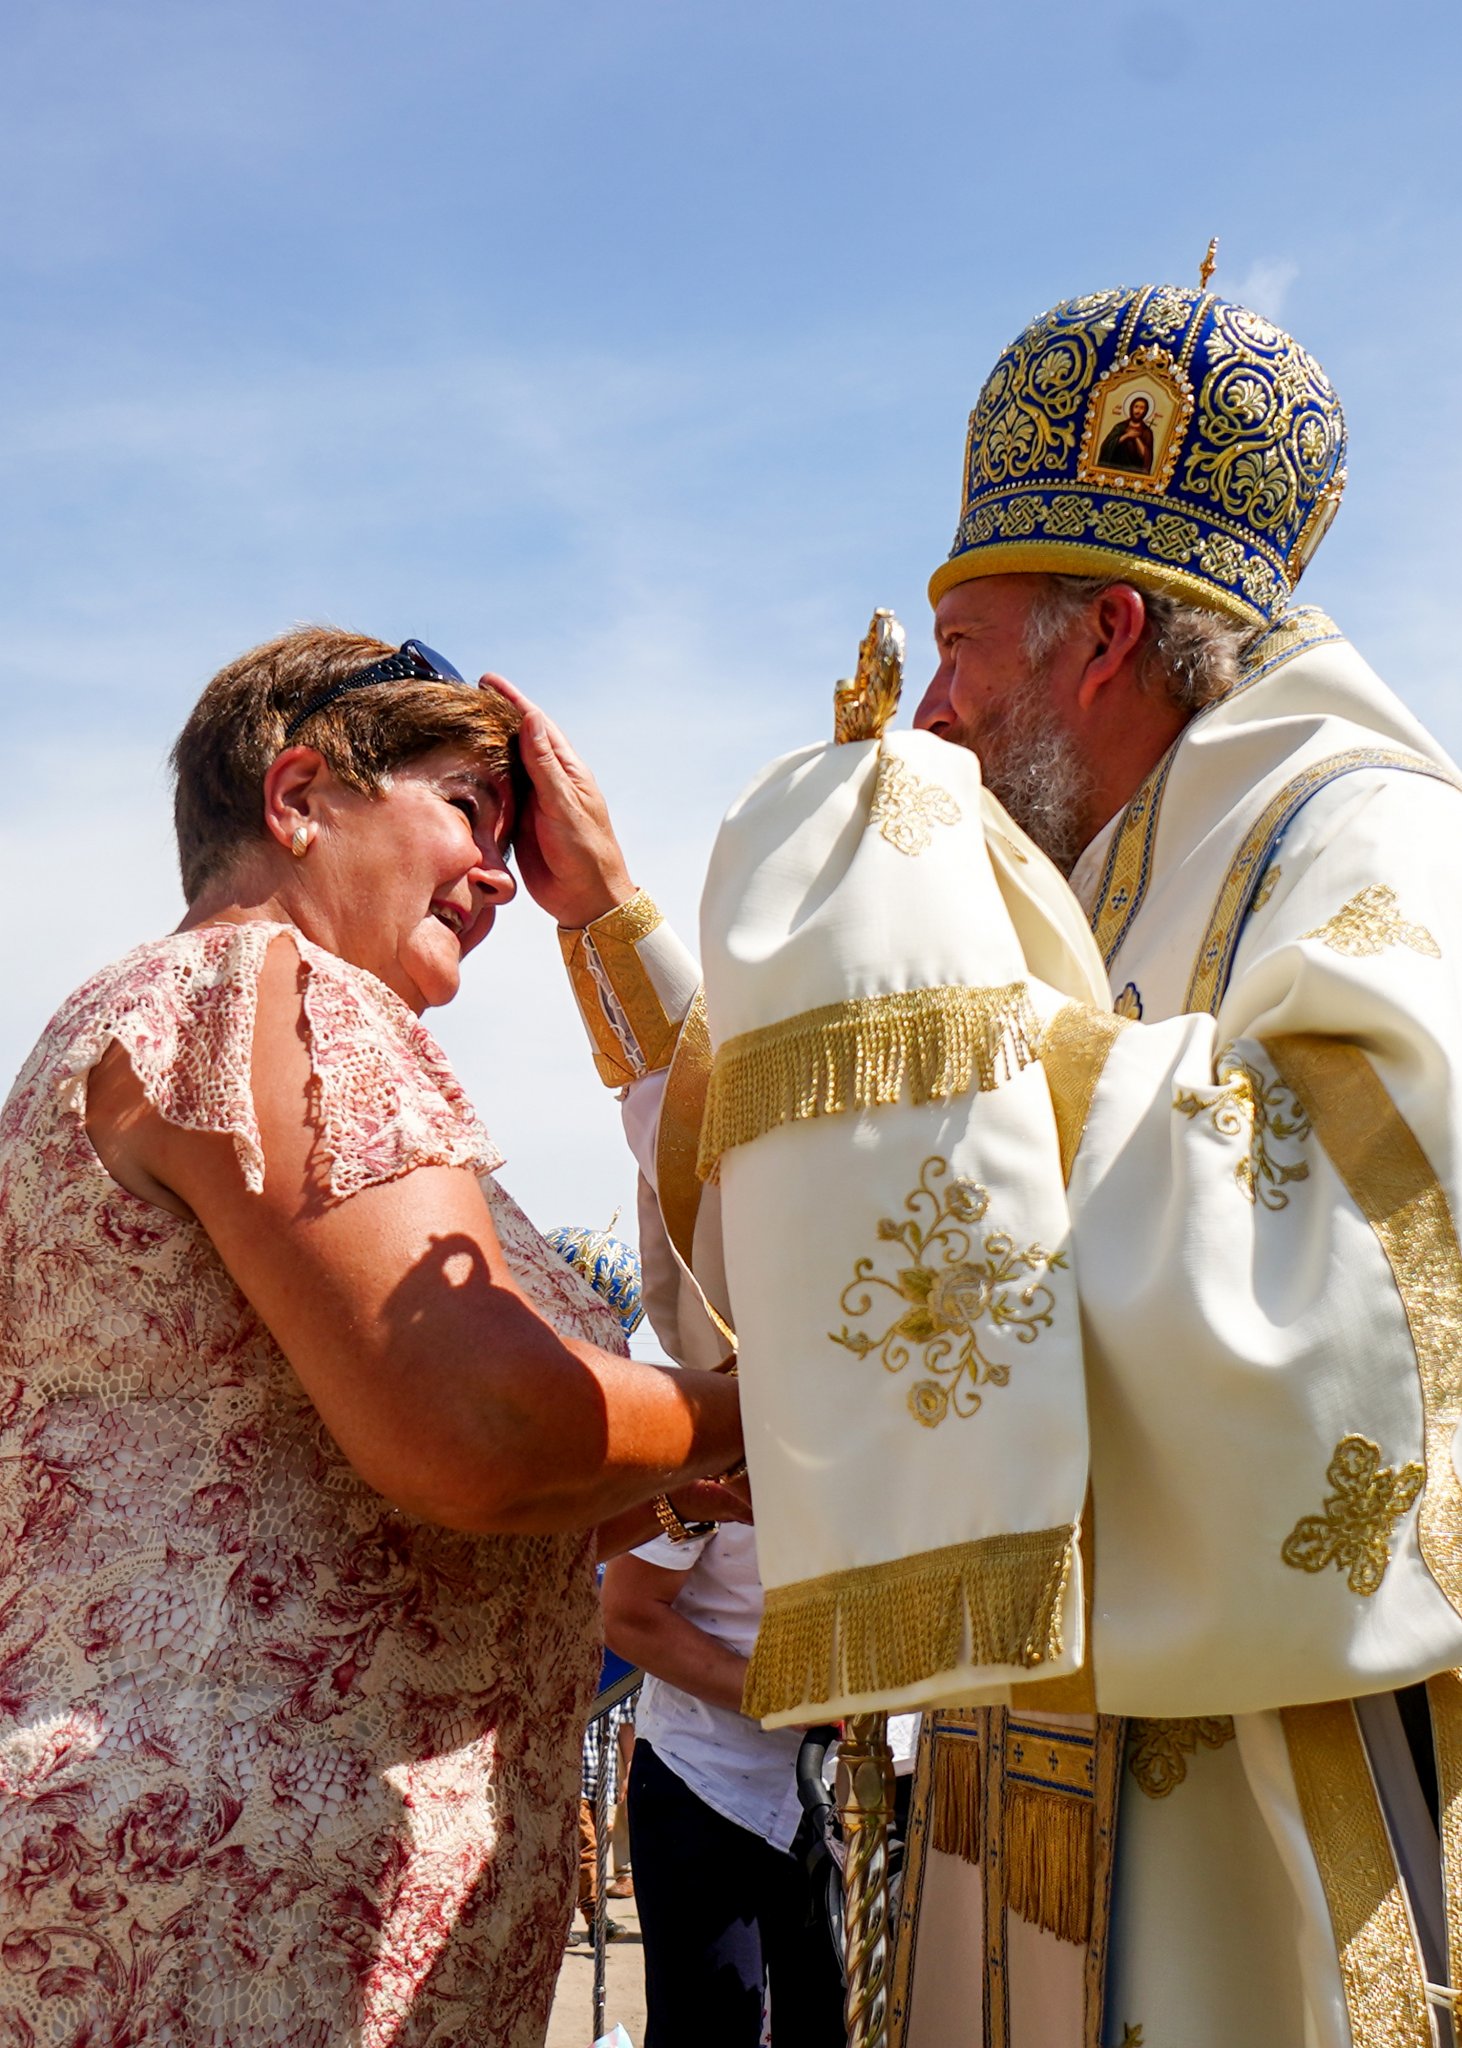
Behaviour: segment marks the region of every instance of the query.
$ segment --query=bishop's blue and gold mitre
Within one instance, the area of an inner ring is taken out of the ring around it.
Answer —
[[[637,1251],[610,1233],[618,1215],[616,1211],[608,1229],[596,1231],[580,1226],[561,1226],[546,1233],[548,1243],[578,1272],[617,1315],[626,1336],[632,1336],[644,1318],[641,1288],[641,1263]]]
[[[1200,288],[1146,286],[1097,292],[1059,304],[1030,324],[1000,356],[969,420],[962,514],[950,556],[930,580],[931,602],[961,580],[1009,571],[1126,577],[1257,626],[1277,618],[1333,518],[1344,486],[1345,426],[1339,399],[1316,359],[1268,319]]]

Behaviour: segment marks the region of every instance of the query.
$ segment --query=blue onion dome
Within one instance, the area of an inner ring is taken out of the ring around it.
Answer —
[[[1095,292],[1059,304],[1031,323],[1001,355],[986,381],[969,422],[959,523],[949,558],[930,579],[931,603],[958,582],[982,575],[1032,571],[1127,578],[1258,627],[1276,621],[1337,512],[1345,481],[1346,428],[1338,396],[1316,358],[1270,320],[1205,288],[1149,285]]]
[[[644,1318],[641,1291],[641,1265],[637,1251],[610,1233],[619,1216],[616,1210],[607,1229],[595,1231],[579,1226],[562,1226],[546,1233],[546,1242],[574,1267],[615,1313],[627,1338],[634,1333]]]

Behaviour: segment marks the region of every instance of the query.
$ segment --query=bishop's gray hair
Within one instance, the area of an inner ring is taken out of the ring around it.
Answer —
[[[1139,676],[1144,688],[1161,690],[1175,707],[1192,715],[1225,696],[1237,685],[1249,645],[1257,631],[1209,608],[1187,604],[1167,594],[1136,586],[1144,600],[1147,622]],[[1075,621],[1101,593],[1122,579],[1047,575],[1032,603],[1023,637],[1026,655],[1038,671],[1061,644]]]

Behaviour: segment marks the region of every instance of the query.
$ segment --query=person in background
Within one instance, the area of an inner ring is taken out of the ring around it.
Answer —
[[[763,1605],[752,1530],[744,1526],[678,1526],[672,1517],[666,1534],[608,1564],[603,1589],[606,1635],[612,1648],[647,1671],[637,1710],[628,1813],[635,1893],[644,1944],[648,2048],[754,2048],[761,2039],[764,1997],[769,1989],[774,2037],[788,2048],[844,2048],[843,1989],[835,1952],[801,1860],[790,1852],[801,1816],[794,1774],[801,1737],[795,1729],[769,1733],[740,1713],[742,1684]]]

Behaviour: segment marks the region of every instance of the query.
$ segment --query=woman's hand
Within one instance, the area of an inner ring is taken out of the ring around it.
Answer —
[[[523,712],[519,749],[525,775],[518,791],[521,808],[514,828],[514,845],[523,881],[532,897],[561,926],[578,930],[635,895],[605,802],[593,777],[556,725],[514,685],[491,672],[481,677],[481,685],[495,689]]]
[[[684,1522],[751,1523],[753,1518],[749,1480],[745,1475],[730,1481],[711,1479],[692,1481],[675,1488],[665,1496]],[[648,1504],[602,1522],[597,1529],[597,1557],[603,1562],[640,1547],[662,1533],[658,1518]]]
[[[685,1522],[713,1521],[719,1523],[752,1523],[754,1519],[747,1483],[743,1479],[729,1483],[717,1480],[693,1481],[666,1494],[670,1504]]]

